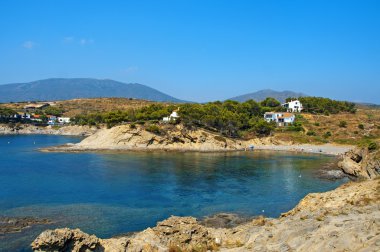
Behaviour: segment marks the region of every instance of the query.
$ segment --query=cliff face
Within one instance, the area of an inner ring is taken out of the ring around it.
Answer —
[[[42,233],[32,244],[33,250],[38,251],[188,251],[324,251],[376,251],[380,245],[380,180],[370,180],[357,183],[350,182],[330,192],[309,194],[292,210],[275,219],[260,217],[246,223],[233,228],[215,228],[202,226],[194,217],[173,217],[158,223],[156,227],[147,229],[130,237],[125,237],[106,239],[100,239],[77,230],[64,229],[48,230]]]
[[[370,151],[366,148],[356,148],[345,153],[342,161],[338,165],[345,173],[355,177],[367,179],[373,179],[380,176],[380,159],[376,156],[380,154],[376,151]]]

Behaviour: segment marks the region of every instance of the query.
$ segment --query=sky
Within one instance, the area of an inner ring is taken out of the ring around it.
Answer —
[[[225,99],[263,89],[290,90],[311,95],[358,102],[380,103],[380,0],[360,0],[286,0],[282,1],[262,0],[199,0],[127,0],[121,1],[71,0],[0,0],[0,84],[27,82],[42,79],[59,77],[68,78],[86,77],[104,79],[111,79],[128,83],[141,83],[181,99],[201,102]]]

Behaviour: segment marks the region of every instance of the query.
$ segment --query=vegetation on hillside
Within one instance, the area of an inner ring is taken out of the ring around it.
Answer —
[[[14,115],[18,113],[14,110],[6,107],[0,107],[0,116],[5,117],[13,116]]]
[[[380,110],[361,107],[357,110],[355,114],[348,112],[342,112],[337,114],[331,115],[320,114],[302,113],[302,117],[297,116],[296,122],[302,125],[302,131],[290,131],[296,124],[290,127],[284,128],[277,127],[273,135],[279,140],[292,141],[298,143],[309,143],[313,144],[318,143],[335,143],[353,145],[358,145],[362,147],[367,147],[372,141],[380,145]]]
[[[174,105],[154,104],[138,109],[121,110],[103,113],[96,113],[85,115],[79,115],[74,117],[72,121],[78,124],[84,124],[95,125],[101,123],[105,123],[109,127],[122,123],[131,122],[143,123],[147,121],[158,121],[167,116],[174,110],[178,109],[180,117],[179,121],[189,128],[194,127],[200,127],[215,131],[230,137],[240,137],[244,132],[253,133],[256,135],[269,135],[276,125],[266,122],[263,118],[263,113],[269,109],[261,106],[258,102],[251,100],[243,103],[235,102],[237,101],[214,102],[203,104],[188,104]]]
[[[71,117],[73,124],[86,125],[105,125],[112,127],[119,124],[130,123],[131,127],[136,127],[136,124],[145,124],[145,129],[156,134],[163,134],[163,127],[159,124],[163,117],[169,116],[173,111],[177,111],[181,118],[174,123],[180,123],[189,128],[202,128],[219,133],[226,137],[238,137],[249,138],[257,136],[267,136],[273,134],[277,140],[290,141],[298,143],[328,143],[355,144],[373,149],[379,149],[380,143],[380,110],[363,106],[355,107],[353,103],[335,101],[324,98],[308,97],[300,99],[304,104],[306,113],[296,114],[296,120],[294,124],[286,127],[278,127],[274,124],[268,123],[263,119],[263,114],[268,111],[280,111],[284,110],[274,98],[268,98],[259,103],[251,100],[241,103],[235,101],[213,102],[202,104],[184,104],[156,103],[139,100],[134,100],[122,98],[110,98],[82,99],[58,102],[53,106],[36,111],[40,119],[47,120],[43,115],[53,114],[62,114]],[[22,111],[25,104],[1,104],[0,109],[0,117],[5,118]],[[11,118],[10,122],[28,123],[24,120],[19,121]]]
[[[344,101],[339,101],[321,97],[302,97],[298,98],[302,104],[303,108],[302,112],[316,114],[336,114],[342,112],[347,112],[354,113],[356,112],[356,108],[355,103]],[[294,100],[296,98],[288,98],[286,101]]]

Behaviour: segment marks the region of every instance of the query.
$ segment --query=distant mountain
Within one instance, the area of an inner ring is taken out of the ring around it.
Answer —
[[[362,102],[358,102],[355,104],[362,106],[376,108],[380,108],[380,104],[370,103]]]
[[[77,98],[113,97],[124,97],[166,102],[185,102],[183,101],[144,85],[135,83],[129,84],[106,79],[105,80],[86,78],[54,78],[24,83],[20,83],[0,85],[0,102],[38,101],[67,100]]]
[[[291,97],[295,97],[308,96],[308,95],[291,91],[277,91],[269,89],[264,89],[266,90],[262,90],[255,92],[234,97],[229,99],[229,100],[233,100],[241,102],[247,101],[247,100],[251,99],[259,102],[263,100],[268,97],[271,97],[276,99],[281,102],[285,102],[286,98]]]

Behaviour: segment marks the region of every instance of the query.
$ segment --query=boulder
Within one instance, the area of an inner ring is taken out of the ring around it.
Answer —
[[[72,229],[64,228],[63,229],[47,230],[42,233],[35,239],[31,245],[34,251],[71,251],[75,252],[84,251],[102,251],[101,245],[98,238],[96,236],[87,234],[78,229],[70,230]]]
[[[366,148],[356,148],[347,152],[343,156],[343,160],[337,164],[342,170],[345,173],[358,178],[367,179],[373,179],[380,176],[380,161],[378,157],[378,152],[374,151],[370,151]]]

